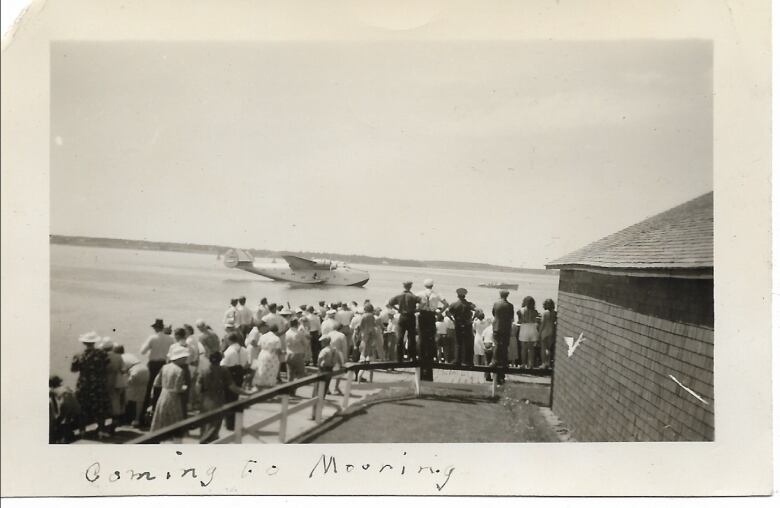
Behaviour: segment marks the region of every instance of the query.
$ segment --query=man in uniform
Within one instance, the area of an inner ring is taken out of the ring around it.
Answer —
[[[398,339],[397,346],[397,357],[398,361],[403,361],[404,355],[404,336],[408,336],[408,344],[406,351],[410,359],[414,359],[417,355],[416,346],[416,329],[415,314],[417,305],[419,298],[410,291],[413,284],[410,280],[403,283],[404,291],[389,300],[388,305],[399,312],[398,323],[396,329]]]
[[[458,300],[449,307],[448,311],[453,320],[455,325],[456,347],[456,364],[460,365],[464,364],[473,366],[474,339],[472,327],[476,307],[473,303],[466,300],[467,289],[463,288],[458,288],[456,292]]]
[[[507,299],[509,295],[509,291],[505,290],[500,290],[500,300],[495,303],[492,310],[492,315],[494,316],[493,327],[493,333],[496,350],[494,358],[490,364],[491,368],[496,366],[506,368],[508,363],[508,349],[512,328],[512,323],[514,316],[514,306]],[[496,376],[498,383],[503,384],[505,377],[504,372],[499,371]]]
[[[417,294],[418,302],[420,336],[421,380],[429,381],[433,381],[433,372],[432,365],[436,350],[435,337],[436,339],[436,310],[444,311],[447,307],[447,302],[433,290],[434,283],[432,279],[426,279],[424,282],[425,289]]]

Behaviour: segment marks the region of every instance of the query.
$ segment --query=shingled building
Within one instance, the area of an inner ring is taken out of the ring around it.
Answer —
[[[570,429],[574,438],[581,441],[665,441],[714,439],[713,358],[713,194],[709,193],[609,236],[548,264],[547,268],[560,270],[556,356],[553,378],[553,411]]]

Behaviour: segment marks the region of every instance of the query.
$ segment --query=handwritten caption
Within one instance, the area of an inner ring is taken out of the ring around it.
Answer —
[[[276,476],[282,473],[282,469],[276,464],[255,458],[246,458],[244,462],[233,467],[202,466],[187,464],[181,467],[156,469],[144,467],[134,468],[117,468],[108,466],[98,461],[91,463],[84,471],[83,477],[88,484],[98,485],[102,483],[115,484],[121,483],[139,485],[177,481],[191,482],[193,487],[200,488],[216,487],[215,482],[223,482],[229,486],[234,485],[236,480],[242,481]],[[359,476],[366,480],[371,477],[402,480],[410,478],[430,480],[430,486],[440,493],[449,484],[455,470],[453,465],[442,466],[413,460],[403,451],[398,460],[377,462],[357,462],[346,460],[337,454],[319,454],[309,467],[291,467],[289,472],[296,478],[306,481],[314,481],[325,478],[330,479],[346,478],[354,479]],[[176,456],[183,456],[183,451],[176,450]]]

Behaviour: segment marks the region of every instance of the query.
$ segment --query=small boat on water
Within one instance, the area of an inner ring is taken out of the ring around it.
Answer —
[[[477,286],[482,287],[499,289],[517,290],[519,286],[518,284],[509,283],[501,282],[485,282],[487,283],[482,283]]]

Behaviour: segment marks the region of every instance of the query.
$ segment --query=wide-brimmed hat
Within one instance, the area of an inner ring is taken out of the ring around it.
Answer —
[[[163,320],[164,319],[157,318],[154,323],[150,325],[153,328],[164,328],[165,326]]]
[[[326,311],[326,315],[328,316],[332,316],[336,314],[336,311],[334,309],[330,309]]]
[[[79,336],[78,341],[84,343],[92,343],[92,344],[96,343],[101,339],[95,331],[90,331]]]
[[[429,278],[424,280],[423,285],[426,287],[433,287],[434,283],[433,279],[432,279]]]
[[[207,326],[205,320],[201,319],[203,318],[197,318],[195,322],[195,327],[199,329],[205,328]]]
[[[114,342],[112,341],[110,337],[103,337],[100,342],[100,345],[101,349],[108,350],[112,350],[114,346]]]
[[[284,316],[291,316],[292,314],[292,312],[288,309],[285,308],[279,312],[279,315]]]
[[[169,354],[169,360],[174,361],[178,359],[185,358],[189,357],[189,351],[186,347],[176,344],[171,347]]]

